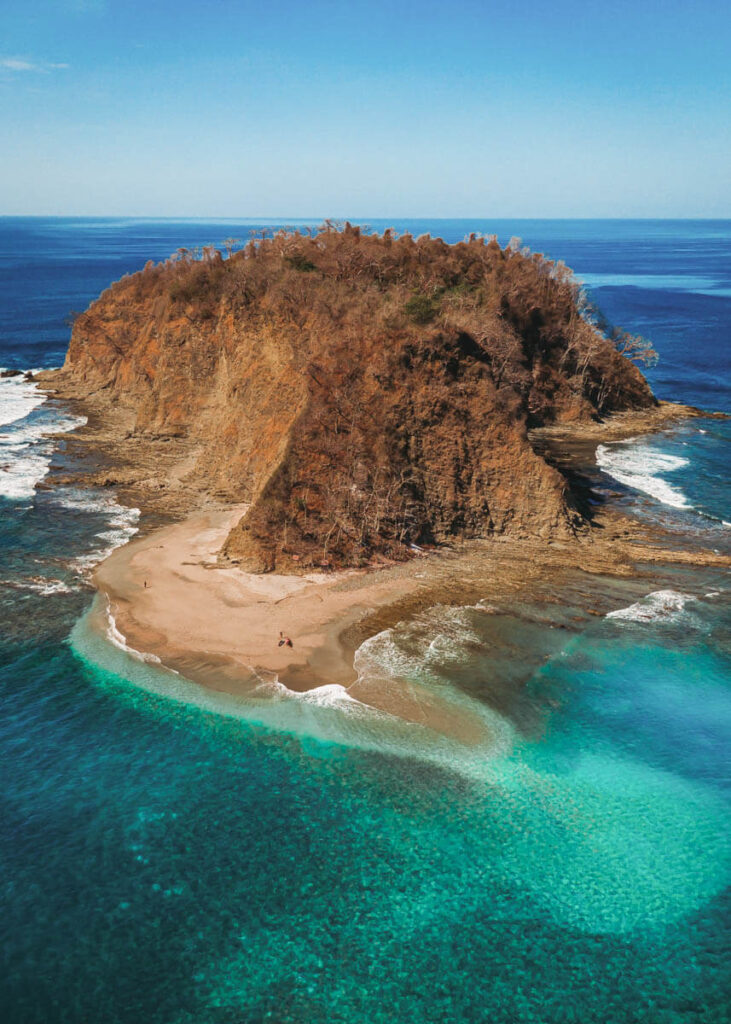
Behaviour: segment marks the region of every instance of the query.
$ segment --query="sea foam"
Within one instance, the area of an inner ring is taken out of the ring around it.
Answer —
[[[40,392],[34,382],[21,375],[16,377],[0,378],[0,427],[23,419],[46,400],[44,395]]]
[[[275,672],[267,673],[249,665],[252,676],[260,681],[252,691],[255,695],[278,700],[289,700],[298,701],[318,707],[327,708],[337,708],[348,713],[360,710],[367,713],[375,710],[353,697],[342,684],[326,684],[304,691],[295,691],[283,684]]]
[[[69,432],[85,424],[86,418],[67,414],[48,404],[35,382],[21,377],[0,378],[0,492],[0,496],[15,501],[26,501],[33,498],[37,485],[48,473],[58,434]],[[94,536],[101,543],[90,552],[79,556],[71,563],[71,569],[84,576],[114,550],[128,541],[137,533],[140,509],[122,506],[114,496],[69,487],[56,489],[49,497],[50,504],[64,508],[103,515],[106,521],[105,527]],[[41,591],[45,593],[58,593],[58,588]]]
[[[47,401],[34,382],[22,377],[0,379],[0,482],[0,496],[15,501],[32,499],[37,485],[48,472],[55,443],[55,435],[69,432],[86,423],[86,418],[74,416],[40,408]]]
[[[107,623],[106,634],[107,638],[114,646],[142,662],[160,665],[162,664],[160,658],[156,655],[150,653],[142,652],[132,647],[127,643],[126,636],[122,634],[117,625],[115,616],[112,609],[111,603],[107,599],[106,615]],[[167,669],[177,675],[178,673],[172,669]]]
[[[605,618],[633,622],[662,622],[677,621],[683,612],[688,602],[696,600],[692,595],[678,592],[671,590],[661,590],[649,594],[640,600],[627,607],[616,610],[607,614]]]
[[[663,504],[676,508],[688,508],[692,507],[682,490],[663,479],[663,474],[671,473],[688,465],[689,459],[660,452],[645,444],[637,443],[630,447],[611,447],[607,445],[598,445],[595,456],[597,464],[605,473],[626,486],[651,496]]]
[[[94,535],[94,539],[103,542],[88,553],[77,556],[69,566],[80,575],[86,575],[115,550],[125,544],[139,531],[140,508],[122,506],[113,495],[101,494],[97,492],[87,492],[74,488],[55,491],[51,502],[64,508],[103,515],[106,520],[105,526]]]
[[[79,590],[80,586],[55,578],[48,578],[40,576],[26,578],[8,579],[0,579],[0,586],[6,587],[17,590],[26,590],[38,593],[44,596],[69,593]]]

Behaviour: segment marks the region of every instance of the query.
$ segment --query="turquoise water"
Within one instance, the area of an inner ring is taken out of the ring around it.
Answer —
[[[0,681],[2,685],[0,862],[4,891],[0,1009],[8,1022],[364,1022],[625,1022],[717,1024],[731,1020],[729,909],[731,684],[727,578],[719,571],[653,569],[635,581],[596,580],[577,573],[559,603],[548,586],[531,603],[491,603],[489,578],[476,606],[434,610],[364,645],[357,654],[360,673],[382,685],[418,685],[484,721],[484,737],[470,748],[435,736],[427,728],[377,720],[345,701],[229,703],[216,712],[196,688],[98,638],[84,617],[93,596],[84,583],[84,569],[136,528],[136,518],[107,495],[37,489],[48,460],[64,464],[64,448],[45,447],[43,431],[67,413],[47,402],[1,428],[5,497],[0,500]],[[722,549],[728,544],[727,434],[723,423],[705,419],[659,438],[613,447],[610,468],[632,484],[596,472],[602,486],[694,539]],[[608,237],[580,228],[595,273],[617,274],[623,242],[614,225]],[[95,235],[81,223],[66,229],[93,261]],[[659,274],[664,237],[677,239],[678,226],[655,237]],[[33,400],[22,382],[5,403]],[[34,345],[32,299],[28,299],[25,330]],[[625,248],[629,267],[638,228],[631,226]],[[657,498],[658,481],[670,489],[671,505]],[[99,259],[114,246],[107,224]],[[565,223],[553,243],[569,245]],[[71,256],[56,259],[63,279]]]

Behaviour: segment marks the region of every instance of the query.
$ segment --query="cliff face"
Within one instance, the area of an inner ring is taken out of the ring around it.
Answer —
[[[359,565],[377,556],[407,557],[411,545],[507,532],[518,534],[569,534],[578,522],[564,478],[531,449],[529,427],[655,404],[649,388],[638,369],[580,313],[578,289],[561,265],[477,239],[451,247],[439,240],[364,236],[349,226],[344,232],[326,230],[312,237],[281,233],[224,260],[212,250],[196,260],[185,254],[116,283],[76,320],[63,375],[86,393],[103,392],[134,411],[136,435],[187,437],[201,453],[191,475],[215,495],[252,504],[228,538],[222,554],[253,570],[289,570],[321,565]]]

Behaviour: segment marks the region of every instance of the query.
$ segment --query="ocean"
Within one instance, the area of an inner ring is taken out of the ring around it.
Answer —
[[[0,1019],[8,1023],[290,1024],[408,1022],[511,1024],[723,1024],[731,1021],[731,844],[731,624],[726,573],[693,567],[651,568],[632,581],[577,577],[558,595],[548,582],[530,601],[491,602],[489,578],[482,599],[469,607],[439,607],[366,641],[356,654],[357,671],[394,681],[412,679],[483,715],[493,738],[485,747],[467,749],[418,727],[377,723],[340,700],[274,702],[266,709],[219,702],[87,627],[89,568],[139,529],[139,512],[121,506],[111,492],[48,485],[50,468],[75,468],[63,438],[80,420],[21,376],[0,379],[0,795],[1,942]],[[731,413],[731,221],[431,221],[369,222],[458,241],[472,230],[512,237],[571,266],[610,321],[651,338],[661,358],[648,374],[658,397]],[[83,309],[111,281],[177,249],[241,238],[268,223],[0,217],[0,367],[25,370],[61,365],[69,340],[68,313]],[[730,422],[693,419],[657,435],[599,447],[595,483],[613,500],[671,531],[675,543],[731,551]]]

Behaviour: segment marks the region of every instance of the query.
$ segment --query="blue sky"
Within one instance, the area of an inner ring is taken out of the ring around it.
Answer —
[[[521,1],[493,0],[375,0],[350,2],[267,0],[2,0],[0,7],[0,214],[199,216],[490,217],[731,216],[731,5],[703,0]]]

